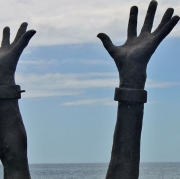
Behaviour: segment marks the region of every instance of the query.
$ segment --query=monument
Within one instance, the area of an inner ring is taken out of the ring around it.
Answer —
[[[147,100],[147,93],[144,89],[146,80],[146,71],[147,65],[152,55],[155,51],[158,46],[162,41],[171,31],[177,23],[179,21],[179,17],[177,16],[172,17],[174,11],[172,8],[168,8],[165,13],[159,25],[154,32],[151,32],[153,24],[155,14],[157,6],[157,1],[153,1],[150,2],[146,17],[141,31],[138,37],[137,34],[137,23],[138,7],[134,6],[131,8],[130,13],[127,38],[126,42],[121,46],[115,46],[107,35],[103,33],[98,34],[97,38],[98,36],[102,42],[105,48],[114,60],[118,70],[119,74],[120,81],[119,88],[116,88],[114,100],[118,101],[118,105],[117,120],[115,129],[110,163],[109,166],[106,177],[106,179],[138,179],[139,175],[140,149],[140,144],[143,116],[144,104]]]
[[[0,50],[0,158],[2,162],[4,170],[4,179],[31,179],[28,165],[27,152],[27,141],[26,132],[23,123],[18,104],[18,100],[21,96],[21,92],[24,92],[20,88],[20,86],[16,85],[14,77],[16,69],[17,64],[20,56],[24,49],[28,44],[30,40],[35,33],[35,31],[33,30],[26,31],[28,23],[22,23],[13,42],[10,45],[10,31],[9,27],[5,27],[3,31],[3,37]]]
[[[147,100],[147,93],[144,89],[146,78],[146,68],[151,56],[161,42],[172,30],[179,20],[178,16],[172,17],[174,9],[168,8],[163,17],[161,22],[155,31],[151,32],[152,27],[157,5],[157,1],[151,1],[148,10],[143,27],[139,36],[137,36],[137,20],[138,8],[135,6],[131,7],[128,29],[127,41],[121,46],[115,46],[107,35],[101,33],[97,35],[102,41],[104,46],[114,60],[119,72],[120,80],[119,88],[116,88],[115,93],[115,99],[118,103],[117,123],[115,128],[111,159],[107,173],[106,179],[138,179],[139,173],[140,149],[140,142],[143,116],[144,104]],[[0,52],[0,158],[2,162],[4,170],[4,179],[31,179],[30,175],[27,156],[27,139],[26,134],[19,108],[18,99],[20,99],[22,90],[15,83],[14,75],[15,73],[17,64],[20,56],[32,37],[36,32],[33,30],[26,31],[27,27],[27,23],[22,23],[13,42],[10,44],[10,31],[9,27],[5,27],[3,31],[3,37]]]

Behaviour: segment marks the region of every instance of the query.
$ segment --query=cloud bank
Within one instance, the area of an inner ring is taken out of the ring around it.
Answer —
[[[23,75],[25,74],[18,73],[17,75],[16,73],[16,78],[17,84],[20,84],[22,88],[26,90],[27,92],[23,94],[23,98],[37,98],[42,97],[63,96],[70,96],[78,95],[86,93],[86,90],[91,89],[110,88],[114,89],[114,88],[119,86],[119,82],[118,75],[117,73],[78,73],[72,74],[50,73],[42,75],[38,74],[29,74]],[[146,88],[165,88],[173,86],[180,85],[180,82],[167,82],[148,79],[147,82]],[[84,101],[85,103],[88,101]],[[92,103],[92,101],[89,102]]]
[[[28,1],[18,0],[9,0],[5,1],[1,1],[0,4],[1,9],[0,14],[0,25],[1,29],[7,25],[11,27],[11,34],[12,40],[16,32],[18,27],[23,21],[27,21],[29,24],[29,28],[37,29],[37,34],[31,41],[30,45],[36,46],[55,45],[61,44],[96,43],[100,43],[96,36],[100,32],[104,32],[108,34],[115,42],[125,41],[129,14],[129,10],[131,6],[136,5],[139,7],[138,32],[141,29],[147,9],[148,5],[150,1],[136,0],[131,0],[127,1],[121,0],[113,0],[115,1],[107,0],[93,0],[89,1],[77,0],[59,0],[61,1],[53,0],[38,0],[40,1],[32,0]],[[175,7],[175,13],[180,11],[180,1],[176,0],[158,0],[159,4],[154,24],[154,27],[156,27],[160,21],[165,11],[169,7]],[[180,35],[180,28],[178,24],[170,35],[170,36],[179,37]]]

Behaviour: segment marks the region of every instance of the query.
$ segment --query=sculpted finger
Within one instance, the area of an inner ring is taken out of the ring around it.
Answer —
[[[131,7],[129,20],[128,29],[128,38],[131,38],[137,36],[137,22],[138,8],[137,6],[132,6],[134,7]]]
[[[21,37],[26,31],[28,24],[27,22],[23,22],[19,28],[15,38],[13,42],[13,43],[17,43]]]
[[[167,22],[171,19],[174,12],[174,9],[172,8],[168,8],[165,13],[159,25],[155,31],[154,30],[154,34],[157,34],[164,26]]]
[[[157,32],[156,39],[159,43],[160,42],[169,34],[178,22],[180,18],[179,16],[175,16],[173,17],[172,17],[170,21],[167,23],[166,24],[159,32],[158,34]]]
[[[9,27],[5,27],[3,30],[3,36],[1,44],[1,47],[6,47],[10,45],[10,28]]]
[[[22,36],[14,47],[13,46],[12,52],[17,55],[20,56],[22,52],[28,44],[30,40],[36,32],[35,30],[30,30],[28,31]]]
[[[158,2],[154,0],[150,2],[147,13],[144,23],[144,24],[142,28],[141,33],[146,32],[151,32],[153,24],[154,18],[158,3],[156,3]]]
[[[108,37],[107,35],[103,33],[99,33],[97,36],[102,42],[106,50],[109,52],[112,47],[114,47],[114,46],[110,38],[109,39],[109,35]]]

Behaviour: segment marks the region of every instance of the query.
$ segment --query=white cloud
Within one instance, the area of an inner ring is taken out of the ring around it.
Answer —
[[[180,85],[180,82],[168,81],[164,81],[166,82],[162,81],[148,79],[146,84],[146,88],[164,88],[173,86]]]
[[[114,65],[114,64],[113,60],[109,60],[95,59],[64,59],[66,60],[61,60],[61,63],[79,63],[91,65]]]
[[[26,74],[26,75],[18,73],[17,75],[16,73],[17,84],[20,84],[22,88],[26,90],[27,92],[23,94],[23,97],[26,98],[48,97],[57,96],[78,95],[81,94],[86,93],[86,90],[90,89],[107,88],[113,88],[118,87],[119,83],[118,74],[116,73],[95,73],[63,74],[58,73],[52,74],[51,73],[42,75],[36,74]],[[180,85],[180,82],[165,82],[154,80],[147,80],[147,84],[146,87],[149,88],[165,88],[173,86]]]
[[[118,84],[118,79],[116,78],[112,78],[117,76],[117,74],[113,73],[99,73],[67,74],[61,74],[58,73],[54,74],[47,74],[43,75],[31,74],[30,75],[18,74],[16,75],[17,83],[21,85],[23,89],[27,89],[25,94],[23,94],[23,97],[28,98],[44,97],[59,96],[76,95],[84,93],[85,89],[92,88],[109,88]]]
[[[65,106],[71,106],[86,105],[103,105],[108,106],[117,105],[117,101],[116,103],[113,99],[107,98],[103,98],[99,99],[91,99],[81,100],[70,102],[66,102],[62,104]]]
[[[147,104],[153,105],[154,104],[161,104],[165,102],[160,101],[147,101]]]
[[[55,60],[46,61],[44,60],[20,60],[19,63],[21,65],[49,65],[52,64],[50,65],[55,64],[59,61]]]
[[[53,0],[43,0],[35,1],[37,0],[23,1],[7,0],[0,2],[1,11],[0,14],[0,25],[1,29],[7,25],[11,27],[12,37],[13,38],[21,22],[26,21],[29,23],[29,28],[37,29],[37,34],[31,41],[30,45],[50,45],[61,44],[84,43],[100,43],[96,36],[100,32],[104,32],[110,35],[113,41],[123,41],[126,39],[126,35],[129,12],[130,7],[133,5],[137,5],[139,8],[138,28],[140,31],[146,12],[149,1],[137,0],[131,0],[127,1],[121,0],[114,0],[113,2],[110,0],[93,0],[89,1],[77,0],[59,0],[61,1]],[[155,20],[154,27],[157,27],[158,23],[160,22],[161,18],[165,11],[169,6],[173,6],[175,8],[176,12],[180,12],[180,1],[174,0],[158,0],[159,4]],[[176,27],[171,34],[171,36],[180,36],[180,27],[176,25]]]
[[[109,60],[93,59],[75,59],[71,58],[73,59],[68,59],[60,60],[60,61],[55,59],[49,60],[51,61],[39,60],[20,60],[19,64],[22,65],[55,65],[59,63],[60,64],[73,63],[77,64],[78,63],[92,65],[114,65],[114,61],[113,60]]]
[[[117,102],[110,98],[98,98],[96,99],[88,99],[75,101],[67,102],[63,103],[64,106],[72,106],[87,105],[97,105],[112,106],[117,105]],[[147,101],[147,104],[153,105],[154,104],[160,104],[163,102],[155,101]]]

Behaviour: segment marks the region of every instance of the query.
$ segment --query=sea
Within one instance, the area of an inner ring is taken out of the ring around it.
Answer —
[[[30,164],[31,178],[34,179],[105,179],[105,177],[108,165],[107,163],[89,163],[85,164],[86,163],[82,164]],[[180,179],[180,163],[141,163],[140,168],[140,174],[139,179]],[[3,179],[3,172],[2,165],[0,165],[0,179]]]

